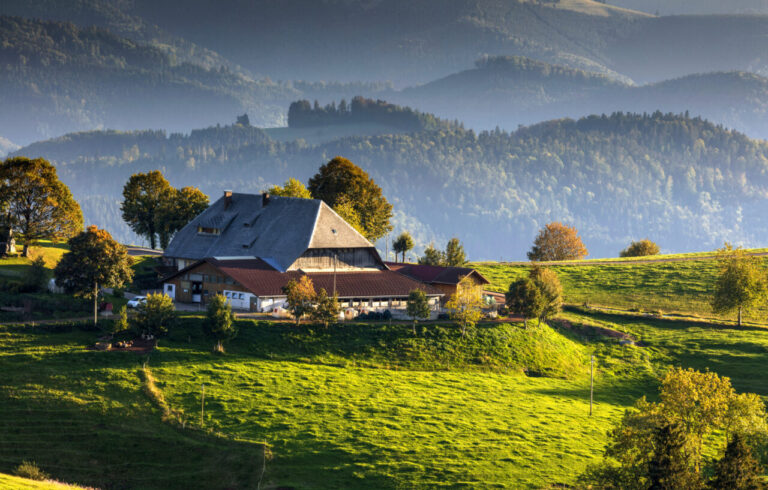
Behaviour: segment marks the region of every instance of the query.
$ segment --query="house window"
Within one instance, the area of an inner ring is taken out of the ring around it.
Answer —
[[[197,230],[198,234],[205,235],[220,235],[220,229],[216,228],[208,227],[198,226]]]

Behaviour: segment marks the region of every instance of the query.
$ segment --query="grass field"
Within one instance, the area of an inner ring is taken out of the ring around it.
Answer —
[[[553,265],[547,266],[555,271],[563,284],[565,301],[570,304],[587,304],[645,311],[662,311],[666,313],[681,313],[714,318],[723,318],[712,313],[710,301],[719,266],[715,259],[702,259],[693,261],[669,262],[659,262],[640,264],[564,265]],[[512,265],[497,263],[479,263],[472,265],[491,282],[490,290],[505,292],[512,281],[527,274],[530,265]],[[765,317],[765,311],[757,315],[758,319]],[[764,263],[768,265],[768,258],[763,258]]]
[[[30,248],[30,258],[21,257],[19,249],[19,255],[8,257],[0,258],[0,277],[15,279],[21,278],[24,274],[31,266],[32,261],[41,256],[44,260],[47,268],[52,270],[67,250],[66,244],[59,243],[59,244],[44,241]]]
[[[151,357],[148,364],[165,399],[187,427],[199,427],[201,383],[206,385],[205,428],[223,436],[161,422],[161,413],[145,392],[140,368],[145,359],[130,353],[88,351],[85,347],[95,339],[95,332],[55,332],[0,326],[0,412],[0,471],[9,472],[24,459],[31,459],[57,480],[96,486],[112,485],[145,488],[251,488],[261,469],[261,442],[266,442],[272,457],[266,462],[265,484],[314,488],[396,488],[444,484],[452,486],[534,488],[549,483],[570,483],[585,465],[600,458],[606,430],[639,395],[654,391],[647,360],[612,344],[603,347],[615,364],[599,377],[595,416],[588,417],[588,382],[583,364],[557,377],[526,377],[519,366],[542,362],[543,356],[583,359],[594,346],[552,334],[536,334],[526,342],[519,326],[482,328],[470,346],[454,329],[419,333],[415,341],[409,326],[343,326],[350,334],[248,321],[240,322],[241,333],[224,357],[210,354],[211,342],[202,338],[195,318],[189,318]],[[496,340],[508,336],[507,352]]]

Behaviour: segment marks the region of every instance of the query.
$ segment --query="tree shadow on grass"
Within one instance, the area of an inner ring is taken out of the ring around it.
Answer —
[[[0,471],[9,472],[24,460],[33,460],[55,479],[108,489],[137,488],[157,489],[218,488],[253,488],[259,476],[259,464],[263,456],[261,444],[230,440],[207,433],[180,429],[163,422],[160,414],[144,393],[138,375],[137,356],[110,353],[74,351],[43,355],[31,355],[25,360],[22,356],[0,357],[3,374],[0,396]]]

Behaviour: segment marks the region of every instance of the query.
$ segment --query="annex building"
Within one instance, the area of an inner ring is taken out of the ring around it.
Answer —
[[[163,279],[163,291],[178,302],[205,304],[212,295],[223,294],[228,298],[234,308],[259,312],[271,312],[285,305],[284,285],[308,275],[317,290],[324,288],[330,295],[337,292],[342,308],[353,308],[362,311],[404,310],[409,293],[416,288],[425,291],[434,310],[438,311],[443,292],[439,288],[411,276],[394,271],[383,261],[373,245],[320,200],[270,196],[266,194],[245,194],[226,191],[223,196],[176,234],[164,253],[165,264],[175,267],[177,271]]]

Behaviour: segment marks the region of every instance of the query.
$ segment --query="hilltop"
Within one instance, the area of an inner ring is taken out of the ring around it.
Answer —
[[[442,244],[453,235],[461,238],[471,259],[523,258],[539,228],[546,222],[560,220],[576,225],[593,257],[613,257],[632,240],[643,236],[662,242],[666,250],[678,251],[704,247],[714,249],[727,240],[747,245],[767,242],[765,216],[760,211],[767,187],[768,145],[698,118],[658,113],[644,115],[618,114],[551,121],[509,133],[498,131],[477,133],[458,127],[389,135],[353,136],[315,144],[276,141],[260,129],[236,125],[209,128],[186,135],[168,135],[163,132],[93,132],[74,134],[22,148],[16,154],[48,157],[82,204],[87,221],[105,227],[123,242],[137,243],[121,220],[118,205],[123,184],[132,173],[162,168],[174,186],[194,185],[215,198],[225,189],[257,193],[292,176],[306,182],[322,162],[343,154],[371,174],[395,207],[395,233],[407,229],[416,235],[417,253],[432,240]]]
[[[566,117],[581,117],[596,113],[628,112],[651,113],[661,108],[678,113],[688,112],[759,138],[768,138],[768,78],[747,72],[731,72],[698,74],[646,85],[637,85],[598,74],[520,57],[491,57],[478,60],[476,67],[417,87],[409,88],[391,95],[393,100],[413,105],[446,118],[458,118],[474,129],[492,129],[497,126],[509,129],[550,119]]]

